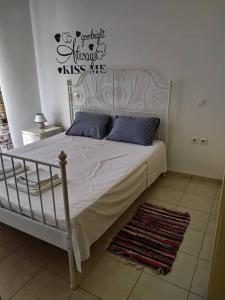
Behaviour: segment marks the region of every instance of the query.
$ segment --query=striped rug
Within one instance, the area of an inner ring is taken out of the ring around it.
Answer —
[[[137,210],[132,219],[121,229],[116,237],[112,241],[108,247],[108,251],[112,252],[112,253],[126,257],[134,261],[151,267],[160,273],[167,274],[171,269],[176,256],[176,254],[183,239],[183,236],[190,221],[190,215],[187,213],[178,212],[147,203],[143,203]]]

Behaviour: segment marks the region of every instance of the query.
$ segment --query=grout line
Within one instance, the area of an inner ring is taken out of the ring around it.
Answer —
[[[198,229],[200,229],[192,228],[192,227],[189,227],[189,224],[187,228],[187,230],[190,230],[190,229],[202,233],[202,234],[205,234],[206,231],[206,229],[203,231]],[[206,228],[207,228],[207,225],[206,225]],[[208,221],[207,221],[208,222]],[[189,228],[188,228],[189,227]],[[185,232],[186,232],[186,231]]]
[[[191,292],[192,292],[191,288],[193,283],[193,281],[196,271],[199,259],[199,257],[197,257],[197,259],[196,264],[194,269],[193,274],[190,285],[188,292],[188,296],[190,293]]]
[[[183,197],[184,193],[184,191],[183,191],[180,197],[176,206],[176,210],[179,205]]]
[[[186,186],[184,190],[185,193],[188,187],[192,182],[193,179],[191,177],[190,180]]]
[[[43,270],[51,274],[52,275],[56,276],[57,277],[62,280],[63,280],[67,283],[70,284],[70,280],[66,279],[65,277],[61,276],[58,274],[57,274],[50,270],[45,268],[44,266],[43,269]]]
[[[49,256],[47,261],[44,263],[40,265],[41,264],[37,264],[32,261],[32,258],[31,260],[24,255],[17,251],[19,250],[21,249],[16,249],[14,253],[16,254],[27,261],[31,264],[37,267],[44,268],[45,268],[45,267],[50,261],[51,260],[59,253],[59,250],[58,249],[61,249],[59,248],[57,248],[57,251],[56,253],[51,256]]]
[[[222,183],[222,179],[213,178],[209,177],[205,177],[205,176],[198,175],[182,172],[170,170],[168,170],[166,174],[166,175],[171,176],[183,178],[185,178],[195,180],[208,183],[207,182],[216,184],[220,184]]]
[[[212,196],[208,197],[210,196],[201,195],[201,196],[196,194],[184,191],[184,194],[189,194],[187,195],[193,196],[199,198],[205,198],[203,199],[207,198],[205,199],[212,201],[213,203],[214,199],[215,196]]]
[[[41,266],[41,268],[37,270],[38,271],[34,273],[33,276],[30,276],[32,277],[28,279],[16,292],[12,294],[13,295],[9,297],[9,300],[11,299],[23,289],[28,283],[34,279],[35,276],[36,278],[37,274],[43,269]],[[30,263],[29,260],[28,262]]]
[[[207,299],[203,297],[195,292],[191,291],[189,291],[188,296],[191,294],[189,293],[191,293],[199,297],[203,300],[205,300]]]
[[[140,274],[134,284],[132,289],[131,290],[127,298],[126,299],[128,300],[130,297],[138,282],[140,278],[144,271],[142,270]]]
[[[187,209],[193,210],[197,212],[199,212],[210,215],[211,217],[211,212],[208,212],[196,209],[197,208],[191,208],[184,205],[180,205],[183,207]],[[179,205],[178,204],[178,206],[179,206]]]
[[[78,286],[78,287],[81,286],[81,285],[83,282],[87,277],[93,270],[96,266],[97,264],[100,260],[101,259],[106,255],[104,253],[103,256],[101,256],[98,258],[94,264],[87,273],[85,276],[84,274],[84,276],[80,282]]]
[[[178,250],[177,254],[179,252],[180,252],[194,257],[198,259],[198,255],[191,254],[191,253],[184,250]]]
[[[198,257],[195,268],[193,274],[190,286],[189,293],[191,292],[191,289],[193,281],[196,271],[199,260],[201,259],[200,256],[204,241],[206,233],[204,233],[203,239],[201,245]],[[209,217],[206,228],[208,227],[209,222],[210,218]],[[203,296],[201,295],[200,295],[201,297]]]
[[[102,298],[96,295],[82,287],[83,288],[79,287],[80,290],[82,290],[90,295],[94,296],[94,297],[99,299],[100,300],[104,300]],[[70,298],[69,296],[68,300],[72,297],[76,290],[74,291],[73,292],[71,296],[70,294]]]
[[[66,283],[69,283],[69,281],[68,281],[64,278],[53,272],[52,272],[45,268],[46,266],[49,262],[49,261],[46,263],[37,270],[34,275],[30,278],[11,296],[10,296],[9,300],[10,300],[18,293],[31,281],[37,276],[39,272],[44,271],[49,273],[53,275],[61,280],[62,280]],[[25,258],[20,255],[19,256],[21,257],[31,264],[31,262]],[[71,297],[73,293],[71,289],[71,294],[68,299]],[[33,264],[32,265],[37,267],[37,265]],[[56,255],[58,254],[54,255],[54,258]],[[70,289],[69,286],[68,288]]]
[[[187,300],[189,299],[189,296],[190,292],[188,291],[186,299]]]
[[[199,297],[203,300],[205,300],[207,299],[203,296],[197,293],[190,290],[189,293],[189,294],[192,293]],[[218,299],[217,298],[217,300],[218,300]]]
[[[47,267],[48,263],[49,265],[50,259],[43,267],[44,270],[61,279],[67,282],[68,283],[70,283],[70,279],[64,278],[66,277],[61,276],[57,273],[49,269],[47,269]],[[77,288],[81,288],[80,287],[82,283],[86,278],[93,270],[96,266],[98,262],[99,262],[101,258],[103,258],[105,254],[102,254],[104,255],[98,257],[98,259],[96,259],[96,261],[87,273],[81,280],[78,285]],[[58,253],[54,255],[51,259],[57,256]],[[68,266],[67,270],[69,268],[69,264]],[[66,251],[65,251],[66,253],[68,252]]]
[[[151,277],[153,277],[168,284],[176,287],[186,291],[187,292],[190,290],[188,289],[187,289],[178,285],[177,284],[164,279],[163,277],[161,278],[157,276],[157,273],[156,275],[148,273],[149,272],[145,272],[143,269],[143,272],[147,275]]]
[[[4,248],[5,250],[9,252],[10,253],[5,254],[7,255],[5,256],[0,260],[0,264],[12,254],[16,252],[12,251],[11,251],[4,247],[0,245],[0,247]],[[0,299],[1,300],[1,297]]]

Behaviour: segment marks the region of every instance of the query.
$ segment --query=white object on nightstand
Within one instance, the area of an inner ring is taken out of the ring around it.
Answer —
[[[24,130],[22,130],[22,132],[23,144],[25,145],[44,139],[62,132],[62,127],[54,126],[46,126],[46,127],[42,129],[38,128],[32,128]]]

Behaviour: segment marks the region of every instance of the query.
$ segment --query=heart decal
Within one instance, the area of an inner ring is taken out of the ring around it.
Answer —
[[[72,41],[72,37],[69,32],[63,32],[62,34],[62,38],[65,43],[70,43]]]
[[[60,42],[61,35],[58,33],[56,35],[55,33],[55,37],[54,35],[56,42]]]
[[[94,46],[94,44],[89,44],[89,46],[88,46],[91,51],[93,50]]]
[[[58,71],[61,75],[62,71],[62,68],[60,67],[58,69]]]
[[[76,31],[76,37],[78,38],[81,34],[81,32],[80,31]]]
[[[100,60],[106,55],[106,45],[102,43],[101,43],[97,46],[96,50],[98,57],[99,61]]]

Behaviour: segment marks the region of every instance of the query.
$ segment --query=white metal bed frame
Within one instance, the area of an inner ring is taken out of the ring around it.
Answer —
[[[9,207],[0,207],[0,222],[16,228],[22,231],[54,245],[68,252],[70,276],[70,286],[72,290],[76,288],[75,264],[71,234],[71,229],[66,169],[67,157],[63,150],[59,155],[59,166],[41,161],[34,160],[8,153],[0,153],[0,162],[3,172]],[[161,120],[157,138],[164,140],[166,146],[168,141],[168,129],[171,89],[171,80],[168,86],[161,86],[150,71],[141,69],[108,69],[106,73],[95,74],[90,71],[83,73],[77,81],[71,80],[67,80],[70,115],[71,124],[77,111],[90,111],[103,112],[112,115],[151,116],[158,116]],[[54,210],[55,221],[55,225],[50,225],[46,223],[42,202],[42,194],[39,183],[40,201],[40,205],[42,213],[42,221],[35,220],[32,213],[32,205],[27,177],[26,165],[30,163],[35,164],[38,181],[39,182],[39,170],[40,166],[44,166],[49,169],[51,181],[51,186],[53,206],[55,210],[55,198],[52,177],[53,168],[61,169],[62,187],[65,215],[66,232],[59,228],[57,221],[56,211]],[[16,182],[15,161],[21,161],[24,167],[27,186],[27,191],[30,207],[30,216],[24,214],[20,204],[20,197],[23,195],[19,192]],[[13,175],[15,181],[19,212],[13,210],[11,206],[6,175],[4,168],[4,159],[5,157],[11,160],[14,174]]]

